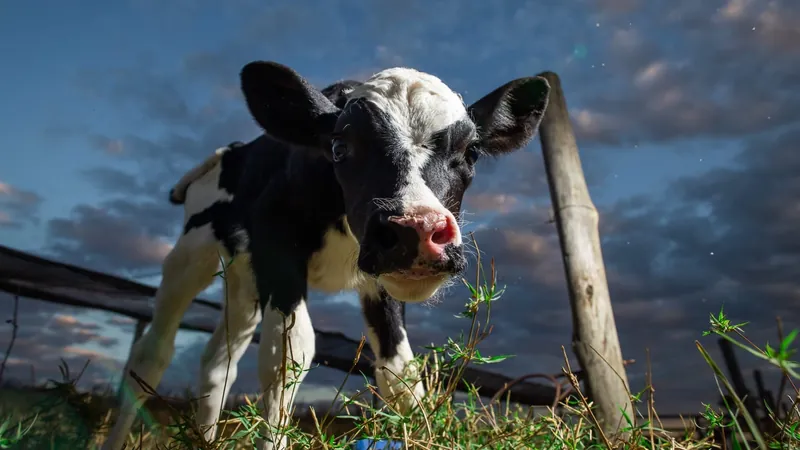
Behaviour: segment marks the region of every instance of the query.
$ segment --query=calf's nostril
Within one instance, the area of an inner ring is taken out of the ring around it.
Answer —
[[[391,223],[383,223],[376,227],[374,237],[380,248],[386,250],[394,248],[399,242],[399,237]]]
[[[440,245],[444,245],[450,243],[454,238],[454,234],[452,228],[448,226],[436,232],[432,235],[431,239],[434,244]]]

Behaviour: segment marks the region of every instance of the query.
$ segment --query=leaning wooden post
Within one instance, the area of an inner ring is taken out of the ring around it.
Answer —
[[[594,412],[606,436],[617,435],[620,427],[626,425],[623,414],[633,417],[627,377],[624,366],[607,283],[598,230],[599,215],[589,195],[563,90],[558,76],[550,71],[539,74],[547,79],[551,88],[548,105],[540,127],[540,138],[566,275],[573,319],[573,349],[584,372],[589,395],[596,407]]]
[[[729,393],[734,394],[743,400],[744,405],[750,414],[756,417],[758,405],[755,398],[750,393],[745,382],[745,379],[737,360],[733,344],[729,340],[719,337],[718,342],[722,355],[730,376],[730,380],[735,392]]]
[[[133,348],[137,341],[141,338],[148,323],[147,321],[141,320],[137,320],[132,341],[131,342],[131,346],[127,360],[129,360],[131,352]],[[125,380],[125,372],[127,369],[127,365],[126,365],[121,376],[117,393],[117,397],[121,402]]]

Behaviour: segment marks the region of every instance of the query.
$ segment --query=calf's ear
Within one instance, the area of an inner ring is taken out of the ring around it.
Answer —
[[[251,115],[260,126],[268,135],[290,144],[315,147],[327,141],[329,134],[333,131],[340,110],[319,91],[293,69],[275,62],[255,61],[244,66],[240,73],[241,88]]]
[[[543,76],[516,79],[496,89],[471,105],[468,110],[477,127],[481,145],[487,154],[498,155],[514,151],[526,145],[535,134],[544,115],[548,102],[550,87],[548,82]]]

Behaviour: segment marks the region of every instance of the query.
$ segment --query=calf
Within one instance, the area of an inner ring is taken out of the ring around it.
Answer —
[[[424,302],[467,265],[458,221],[463,195],[473,179],[477,158],[504,154],[523,147],[535,134],[548,102],[549,85],[543,77],[520,78],[505,84],[466,108],[460,96],[435,76],[404,67],[380,71],[364,82],[345,81],[318,91],[291,68],[272,62],[251,62],[241,70],[240,81],[248,109],[265,133],[248,144],[236,143],[220,149],[181,179],[169,195],[172,203],[185,205],[184,231],[165,261],[151,326],[135,345],[126,369],[126,399],[104,449],[120,449],[133,421],[136,409],[145,396],[137,382],[128,377],[131,370],[155,388],[172,357],[180,319],[193,298],[212,282],[221,255],[231,262],[225,279],[226,299],[222,318],[203,353],[198,420],[210,441],[215,435],[219,411],[237,375],[237,365],[261,320],[258,371],[264,397],[263,419],[274,428],[285,425],[296,390],[312,362],[315,349],[314,334],[306,303],[308,288],[331,293],[351,289],[358,291],[370,345],[377,356],[376,378],[381,394],[400,411],[409,411],[423,392],[402,319],[401,302]],[[286,448],[286,439],[270,433],[262,449]],[[398,377],[411,380],[408,388]]]

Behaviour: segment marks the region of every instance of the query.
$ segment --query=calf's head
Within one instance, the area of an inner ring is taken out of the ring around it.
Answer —
[[[392,68],[378,73],[362,84],[350,83],[345,91],[345,101],[335,104],[292,69],[276,63],[259,61],[247,64],[241,71],[241,86],[251,115],[268,135],[294,146],[303,147],[328,159],[332,165],[343,194],[348,224],[360,246],[358,265],[361,270],[376,277],[389,294],[401,301],[422,301],[430,297],[447,279],[463,270],[466,264],[458,220],[463,196],[475,173],[475,163],[481,155],[496,156],[521,148],[533,137],[545,112],[550,86],[543,77],[532,77],[516,79],[494,90],[467,108],[459,96],[435,76],[406,68]]]

